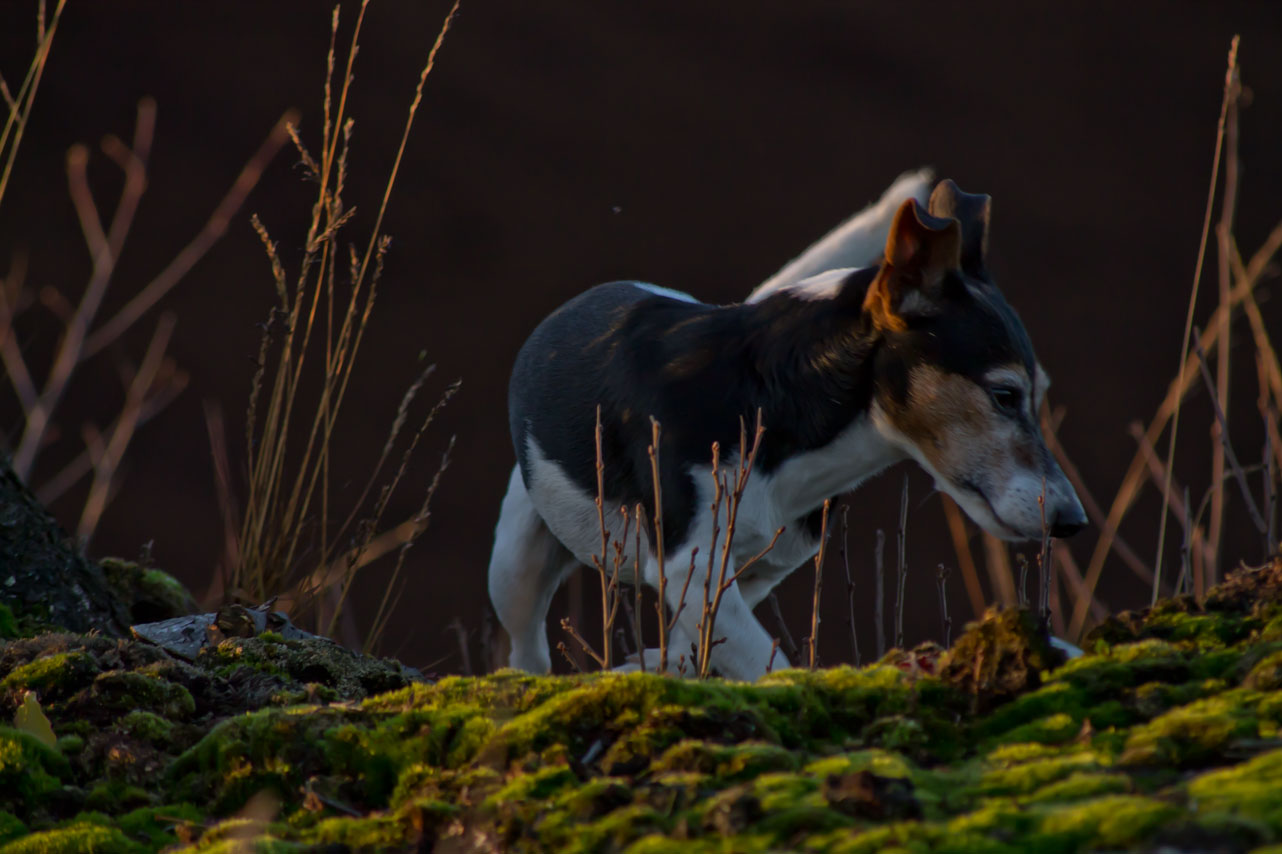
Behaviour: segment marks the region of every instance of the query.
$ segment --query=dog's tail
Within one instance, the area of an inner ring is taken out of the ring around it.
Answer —
[[[757,301],[813,275],[836,268],[866,266],[876,260],[883,251],[893,216],[900,204],[908,198],[915,198],[925,206],[933,179],[932,169],[923,168],[900,175],[875,204],[868,206],[840,224],[756,288],[748,298],[748,302]]]

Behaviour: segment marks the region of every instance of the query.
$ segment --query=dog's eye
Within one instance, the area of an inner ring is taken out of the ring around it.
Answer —
[[[1008,387],[994,387],[989,390],[994,403],[999,410],[1007,414],[1016,414],[1022,410],[1022,393],[1019,389]]]

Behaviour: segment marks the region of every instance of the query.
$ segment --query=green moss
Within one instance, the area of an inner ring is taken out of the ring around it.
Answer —
[[[97,664],[91,655],[81,652],[63,652],[42,657],[14,669],[0,681],[0,688],[15,690],[36,690],[43,701],[63,695],[76,688],[99,670]]]
[[[189,691],[183,686],[162,678],[135,671],[112,670],[100,674],[94,679],[87,702],[99,711],[122,713],[140,708],[154,711],[165,718],[185,719],[195,712],[195,702]]]
[[[1076,772],[1097,770],[1101,767],[1099,757],[1088,750],[1063,755],[1029,759],[1025,761],[1005,762],[998,760],[997,766],[983,774],[976,788],[977,793],[989,796],[998,795],[1027,795],[1050,783],[1056,782]]]
[[[13,638],[19,636],[19,630],[17,621],[11,609],[0,601],[0,638]]]
[[[4,811],[0,811],[0,844],[25,836],[28,832],[27,826],[13,814]]]
[[[120,815],[116,822],[122,832],[131,838],[143,840],[154,849],[170,846],[179,840],[174,828],[182,825],[192,831],[204,824],[205,814],[192,804],[181,803],[142,807]]]
[[[414,828],[392,816],[372,816],[367,818],[343,817],[321,820],[304,838],[308,842],[331,845],[343,845],[355,851],[383,851],[404,849],[417,841],[418,834]]]
[[[152,798],[146,790],[134,785],[130,785],[121,780],[115,779],[100,783],[92,788],[86,797],[85,805],[88,809],[116,814],[151,804]]]
[[[1259,734],[1257,715],[1254,707],[1260,696],[1250,690],[1236,689],[1174,709],[1143,725],[1134,728],[1127,739],[1121,761],[1130,765],[1170,765],[1185,767],[1200,765],[1216,758],[1224,747],[1236,739],[1255,737]]]
[[[1054,803],[1076,801],[1108,794],[1122,794],[1130,791],[1131,785],[1129,778],[1122,774],[1075,771],[1063,779],[1040,787],[1021,800],[1026,803]]]
[[[1282,689],[1282,649],[1265,656],[1253,666],[1243,681],[1244,687],[1262,691],[1274,691]]]
[[[75,821],[62,828],[33,833],[0,847],[0,854],[130,854],[147,850],[142,845],[130,839],[115,827],[88,821]]]
[[[148,741],[154,744],[161,744],[170,741],[174,734],[175,724],[166,718],[151,712],[140,709],[136,709],[117,721],[116,727],[120,731],[138,739]]]
[[[1044,813],[1038,832],[1047,838],[1049,845],[1058,842],[1075,846],[1114,847],[1138,843],[1179,814],[1179,810],[1173,805],[1146,798],[1127,795],[1111,795]]]
[[[59,753],[28,734],[9,727],[0,726],[0,807],[9,804],[27,804],[35,802],[62,787],[59,779],[70,776],[70,765]]]
[[[1255,820],[1266,824],[1276,833],[1282,833],[1282,750],[1275,750],[1256,757],[1236,767],[1206,773],[1189,782],[1187,789],[1192,805],[1197,812],[1222,812]]]

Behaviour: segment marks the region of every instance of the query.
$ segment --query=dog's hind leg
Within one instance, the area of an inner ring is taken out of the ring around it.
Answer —
[[[501,509],[488,571],[489,594],[499,619],[511,641],[510,666],[535,673],[546,673],[552,668],[546,625],[547,614],[554,592],[578,563],[571,554],[552,534],[536,510],[526,490],[518,467],[514,467]]]

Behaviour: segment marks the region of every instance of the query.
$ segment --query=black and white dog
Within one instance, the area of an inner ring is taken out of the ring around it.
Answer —
[[[717,619],[713,667],[727,678],[756,679],[770,664],[773,642],[751,611],[777,583],[818,551],[820,507],[897,461],[911,457],[982,527],[1005,540],[1038,539],[1043,533],[1042,495],[1051,535],[1068,537],[1086,524],[1080,501],[1043,442],[1036,415],[1048,382],[1021,322],[991,281],[985,263],[991,199],[961,192],[950,180],[939,183],[923,209],[924,173],[899,181],[880,204],[835,231],[739,305],[706,305],[685,294],[631,281],[602,284],[569,301],[539,324],[518,354],[509,389],[510,428],[518,461],[503,502],[489,572],[489,593],[511,641],[511,666],[542,673],[551,665],[545,622],[551,597],[570,571],[600,551],[594,437],[595,412],[600,405],[607,527],[615,540],[623,533],[619,507],[640,503],[652,514],[654,488],[648,454],[652,416],[662,424],[660,480],[669,606],[675,608],[696,547],[706,553],[712,536],[710,451],[714,441],[723,449],[723,465],[734,466],[742,420],[751,426],[760,409],[766,430],[740,509],[731,558],[740,563],[764,549],[781,526],[786,530],[765,558],[752,566],[724,596]],[[837,269],[797,279],[837,259],[874,257],[869,236],[885,242],[881,259],[871,267]],[[697,635],[698,607],[683,609],[670,646],[683,652]],[[658,587],[656,560],[642,540],[641,581]],[[707,562],[699,560],[691,590],[700,589]]]

